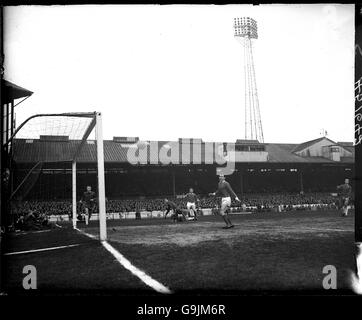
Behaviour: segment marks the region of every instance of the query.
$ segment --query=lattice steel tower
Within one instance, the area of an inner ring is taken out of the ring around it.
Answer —
[[[253,19],[249,17],[243,17],[241,18],[234,18],[234,29],[235,31],[234,36],[242,42],[244,54],[244,67],[245,89],[245,139],[257,140],[263,143],[264,141],[262,125],[259,106],[258,94],[257,90],[252,46],[252,39],[258,39],[257,26],[257,22]]]

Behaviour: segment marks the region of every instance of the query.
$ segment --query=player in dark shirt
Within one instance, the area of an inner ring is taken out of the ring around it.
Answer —
[[[166,220],[167,215],[171,210],[173,211],[173,215],[170,217],[172,217],[174,222],[176,222],[179,214],[182,214],[183,218],[183,220],[186,220],[186,215],[185,211],[187,210],[182,210],[177,204],[167,199],[165,199],[166,207],[166,211],[164,217]]]
[[[342,216],[347,216],[348,214],[350,199],[352,191],[352,188],[349,183],[349,179],[345,179],[345,183],[341,185],[337,186],[338,195],[340,199],[339,201],[340,203],[340,208],[342,211]]]
[[[240,200],[232,189],[230,185],[225,179],[224,175],[220,173],[219,177],[218,190],[215,192],[210,194],[210,195],[215,196],[221,196],[221,202],[220,213],[226,225],[224,228],[227,229],[234,227],[228,215],[228,212],[231,206],[231,200],[232,196],[236,200],[240,202]]]
[[[82,203],[85,211],[85,220],[87,226],[90,220],[93,209],[94,210],[96,203],[96,193],[91,190],[91,186],[87,186],[87,191],[84,192],[80,201],[81,205]]]

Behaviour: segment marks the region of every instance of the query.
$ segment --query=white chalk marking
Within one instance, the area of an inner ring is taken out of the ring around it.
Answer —
[[[103,241],[102,244],[118,261],[121,265],[144,282],[146,284],[158,292],[167,294],[171,293],[170,289],[164,286],[164,285],[157,281],[152,278],[144,272],[131,264],[131,262],[127,259],[107,242],[108,241]]]
[[[88,237],[92,238],[93,239],[99,239],[97,237],[91,234],[84,232],[84,231],[77,228],[74,229],[85,235]]]
[[[353,232],[353,230],[343,229],[338,229],[322,228],[312,228],[308,227],[304,229],[300,229],[304,231],[308,231],[310,230],[323,232],[323,231],[344,232]]]
[[[156,291],[161,293],[168,294],[172,293],[170,289],[148,275],[143,271],[134,266],[134,265],[118,251],[106,241],[101,241],[102,244],[106,250],[110,252],[125,269],[129,270],[132,274],[136,276],[147,285]],[[96,238],[95,236],[87,233],[77,228],[75,229],[85,235],[93,239]]]
[[[70,245],[62,246],[46,248],[38,249],[23,251],[7,253],[3,254],[5,255],[15,255],[31,253],[47,251],[57,250],[60,249],[73,247],[81,245],[79,244],[74,244]]]
[[[46,230],[42,230],[30,232],[22,232],[13,234],[16,236],[21,235],[33,234],[38,233],[49,232],[52,230],[48,229]]]

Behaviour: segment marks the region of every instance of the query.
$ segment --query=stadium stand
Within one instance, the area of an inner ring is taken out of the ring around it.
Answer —
[[[350,178],[353,186],[354,166],[354,148],[348,143],[337,143],[324,137],[300,144],[261,144],[256,141],[237,140],[234,151],[225,143],[221,145],[224,156],[233,152],[238,153],[234,173],[227,178],[249,210],[253,212],[314,209],[337,208],[336,198],[331,195],[345,178]],[[181,139],[177,142],[155,141],[147,141],[140,144],[139,138],[116,137],[112,140],[104,140],[104,147],[107,212],[164,211],[164,198],[172,199],[181,206],[185,205],[184,200],[177,197],[192,187],[200,198],[199,208],[216,210],[218,203],[217,199],[205,196],[217,188],[215,152],[217,145],[203,142],[198,138],[194,141]],[[25,216],[32,212],[39,214],[71,216],[72,174],[70,164],[61,160],[69,158],[67,154],[73,152],[79,142],[65,137],[55,138],[43,136],[38,139],[14,139],[14,187],[23,180],[30,168],[37,163],[45,162],[35,177],[30,191],[20,199],[14,199],[11,212],[17,216]],[[96,192],[96,146],[92,140],[88,140],[77,159],[77,192],[78,198],[89,184]],[[167,145],[183,149],[188,142],[190,156],[189,163],[183,164],[180,151],[179,158],[168,164],[164,164],[159,157],[159,151]],[[137,155],[139,163],[130,164],[129,154]],[[241,204],[232,202],[233,211],[241,211]],[[194,144],[199,146],[200,154],[194,154]]]

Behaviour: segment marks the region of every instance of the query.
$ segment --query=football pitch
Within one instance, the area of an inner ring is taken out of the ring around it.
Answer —
[[[22,284],[24,275],[22,271],[25,265],[35,265],[37,273],[37,293],[81,293],[160,294],[142,278],[129,269],[134,268],[140,273],[156,281],[176,294],[231,294],[256,293],[254,294],[293,292],[297,294],[304,293],[331,294],[336,290],[323,290],[324,266],[333,265],[337,271],[337,289],[344,294],[353,293],[350,289],[350,272],[355,271],[354,250],[354,216],[353,212],[347,217],[341,217],[339,211],[294,211],[284,213],[258,213],[238,215],[229,215],[236,227],[226,230],[222,228],[224,224],[220,216],[202,216],[196,221],[174,223],[169,219],[107,220],[108,244],[125,259],[128,269],[97,240],[99,230],[97,221],[93,221],[89,226],[79,223],[79,231],[73,230],[70,223],[64,223],[56,228],[39,232],[28,232],[9,235],[2,241],[5,248],[3,271],[7,293],[28,294],[29,290],[24,290]]]

